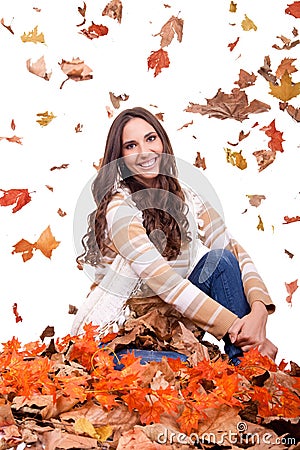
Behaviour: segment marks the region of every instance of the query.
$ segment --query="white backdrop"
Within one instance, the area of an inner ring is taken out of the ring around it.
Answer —
[[[95,173],[93,165],[102,156],[107,132],[112,119],[108,117],[106,106],[116,113],[128,107],[143,106],[155,113],[163,113],[163,124],[170,136],[176,155],[193,164],[198,150],[205,159],[207,170],[199,169],[214,187],[222,203],[228,228],[251,255],[267,285],[278,310],[268,322],[269,337],[279,346],[278,362],[283,358],[300,362],[298,346],[299,336],[300,289],[294,293],[291,306],[286,302],[287,292],[285,284],[300,278],[299,222],[284,225],[284,216],[294,217],[300,215],[299,170],[300,156],[298,123],[285,112],[279,110],[279,100],[269,94],[269,83],[256,72],[263,64],[265,56],[270,55],[273,74],[283,58],[293,58],[298,71],[292,74],[293,82],[300,82],[299,45],[289,50],[276,50],[273,45],[283,45],[280,35],[296,41],[291,30],[300,26],[300,20],[285,13],[288,1],[256,0],[237,2],[237,12],[229,12],[230,1],[169,0],[167,8],[161,0],[123,0],[123,14],[121,23],[101,13],[108,2],[86,0],[86,24],[78,28],[83,19],[77,10],[84,5],[78,1],[13,0],[1,3],[0,20],[15,33],[0,24],[0,137],[22,137],[22,145],[4,139],[0,140],[0,189],[29,189],[33,200],[16,213],[12,213],[12,206],[0,207],[0,265],[1,271],[0,294],[0,341],[4,342],[16,335],[23,343],[38,339],[46,325],[54,325],[57,338],[69,332],[74,317],[68,314],[69,303],[80,307],[92,281],[76,267],[73,239],[73,216],[78,198],[84,186]],[[204,104],[220,89],[228,94],[236,85],[241,68],[258,76],[255,85],[245,89],[250,100],[257,99],[270,105],[269,112],[251,115],[242,122],[231,119],[222,120],[184,111],[190,102]],[[182,43],[175,38],[166,49],[171,64],[155,77],[152,69],[148,71],[147,60],[151,52],[160,48],[160,36],[154,36],[173,14],[184,20]],[[59,245],[53,252],[50,260],[37,250],[31,260],[24,263],[20,254],[12,254],[13,246],[23,238],[33,243],[49,225]],[[260,173],[253,151],[267,149],[269,139],[260,128],[269,125],[274,118],[278,130],[283,132],[283,152],[277,152],[275,162]],[[59,65],[63,59],[69,61],[78,57],[92,69],[93,79],[77,82],[70,80],[60,87],[66,77]],[[33,63],[43,55],[52,78],[47,81],[29,72],[25,64],[29,58]],[[244,171],[226,162],[224,147],[241,152],[249,164]],[[108,26],[108,35],[91,40],[78,32],[92,23]],[[36,25],[45,38],[45,43],[23,42],[20,36],[33,30]],[[36,122],[38,114],[47,111],[57,116],[46,126],[42,127]],[[109,91],[117,95],[127,94],[129,98],[116,110],[110,100]],[[248,194],[265,195],[266,199],[257,208],[249,204]],[[244,31],[240,24],[246,15],[256,24],[257,30]],[[241,130],[251,134],[235,148],[226,142],[237,142]],[[16,323],[12,307],[15,302],[23,320]],[[264,224],[264,231],[257,229],[259,214]],[[227,46],[238,38],[239,42],[231,52]],[[288,102],[298,108],[300,96]],[[63,164],[69,164],[65,169],[49,170]],[[82,132],[75,133],[76,124],[82,124]],[[59,208],[67,213],[63,218],[56,212]],[[179,129],[192,120],[192,125]],[[285,250],[295,256],[290,259]],[[11,128],[12,119],[16,128]]]

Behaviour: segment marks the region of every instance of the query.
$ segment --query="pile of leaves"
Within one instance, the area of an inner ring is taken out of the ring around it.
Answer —
[[[148,449],[187,449],[191,448],[216,449],[260,448],[293,449],[299,448],[300,432],[299,422],[300,404],[300,367],[291,361],[289,370],[284,360],[278,365],[254,349],[246,353],[238,367],[230,365],[224,355],[214,360],[204,359],[193,365],[174,359],[163,357],[160,362],[153,361],[144,365],[130,352],[124,355],[116,367],[116,354],[111,351],[110,343],[115,336],[109,335],[100,341],[96,327],[88,323],[83,334],[54,339],[47,345],[41,341],[32,342],[22,346],[18,339],[14,338],[4,344],[0,356],[0,450],[15,448],[22,443],[25,449],[125,449],[143,448]]]

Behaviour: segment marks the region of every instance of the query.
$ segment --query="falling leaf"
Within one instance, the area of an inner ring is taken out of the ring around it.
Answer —
[[[60,207],[57,212],[60,216],[60,217],[64,217],[68,214],[66,212],[62,211],[62,210]]]
[[[203,114],[209,114],[209,117],[213,117],[221,119],[231,118],[240,121],[242,121],[247,118],[249,114],[265,112],[269,110],[270,106],[257,100],[254,100],[248,105],[248,98],[245,92],[235,87],[230,94],[225,94],[220,88],[213,98],[207,100],[207,105],[203,105],[195,104],[190,102],[189,106],[184,111]]]
[[[260,150],[253,152],[253,154],[256,157],[259,168],[259,172],[260,172],[273,163],[276,157],[276,152],[271,150]]]
[[[40,336],[40,338],[42,341],[43,342],[46,337],[53,337],[55,335],[55,331],[53,326],[47,326],[43,331]]]
[[[237,4],[235,3],[231,0],[229,10],[230,12],[235,13],[237,9]]]
[[[276,76],[271,72],[271,63],[270,58],[269,56],[265,56],[264,59],[264,64],[258,71],[259,74],[263,76],[266,80],[276,85],[278,84]]]
[[[239,78],[239,80],[234,82],[234,84],[238,84],[240,88],[240,89],[244,89],[250,86],[253,86],[257,78],[254,74],[254,73],[251,74],[246,71],[242,69],[240,69]]]
[[[78,26],[82,26],[84,25],[86,21],[85,17],[86,13],[86,9],[87,7],[85,2],[83,2],[83,7],[78,7],[78,11],[79,13],[83,18],[83,22],[82,22],[76,26],[80,27]]]
[[[99,38],[99,37],[107,35],[109,30],[108,31],[108,27],[105,26],[100,24],[101,25],[94,24],[92,21],[92,25],[89,26],[88,29],[83,29],[79,32],[88,38],[91,39]]]
[[[248,133],[244,133],[244,132],[242,129],[239,134],[238,141],[239,142],[235,143],[227,142],[228,144],[232,146],[236,146],[239,145],[240,142],[245,139],[250,135],[250,130]]]
[[[75,126],[75,132],[77,133],[82,132],[83,125],[79,123]]]
[[[78,311],[78,308],[76,306],[69,304],[68,314],[73,315],[73,314],[76,315]]]
[[[114,108],[118,109],[120,106],[120,102],[123,101],[127,101],[129,99],[129,95],[125,94],[121,94],[117,96],[113,93],[111,92],[109,92],[110,99]]]
[[[16,143],[20,145],[22,145],[22,141],[20,140],[24,139],[15,135],[11,137],[0,137],[0,141],[3,140],[7,140],[9,142]]]
[[[281,103],[280,101],[279,106],[282,111],[286,110],[289,115],[297,122],[300,122],[300,108],[295,108],[294,106],[290,105],[286,102]]]
[[[16,127],[14,120],[15,119],[12,119],[11,124],[11,128],[14,132]]]
[[[239,41],[240,37],[236,37],[238,38],[232,43],[230,43],[229,42],[228,47],[230,50],[231,51],[233,51],[234,47],[235,48]]]
[[[184,129],[182,128],[187,128],[189,126],[193,124],[193,120],[191,121],[187,123],[186,123],[176,130],[179,130],[177,131]]]
[[[296,18],[300,18],[300,1],[295,1],[294,3],[287,5],[289,6],[285,9],[285,13],[294,16]]]
[[[206,168],[206,166],[205,157],[201,158],[200,153],[201,152],[197,152],[197,154],[194,165],[195,166],[198,168],[202,168],[204,171]]]
[[[54,166],[50,168],[50,171],[64,169],[68,168],[69,164],[67,163],[65,163],[59,166]]]
[[[296,46],[300,43],[300,42],[299,38],[294,41],[282,35],[281,36],[277,36],[277,38],[281,40],[283,44],[283,46],[281,47],[276,44],[272,45],[272,48],[274,48],[278,50],[289,50]],[[295,37],[294,33],[293,34]]]
[[[48,125],[56,116],[51,112],[45,111],[45,112],[35,114],[41,119],[37,119],[36,122],[40,124],[39,125],[43,127]]]
[[[164,113],[160,112],[158,113],[156,113],[154,114],[157,119],[161,121],[164,121]]]
[[[112,118],[114,114],[114,112],[111,108],[110,106],[106,106],[106,110],[107,112],[108,118]]]
[[[286,70],[280,81],[280,85],[276,86],[271,83],[269,83],[270,87],[270,91],[269,93],[275,97],[285,102],[295,97],[300,94],[300,82],[294,83],[292,81],[291,77],[287,71]]]
[[[28,193],[28,189],[14,189],[6,190],[0,189],[0,191],[4,193],[2,197],[0,199],[0,206],[7,206],[15,204],[14,208],[12,210],[13,214],[14,213],[20,210],[24,206],[31,201],[31,197],[29,191]]]
[[[54,190],[52,186],[46,185],[45,185],[47,189],[49,189],[52,193],[53,191]]]
[[[21,322],[23,321],[22,317],[19,314],[17,309],[18,307],[17,303],[14,303],[13,306],[13,315],[14,313],[16,323]]]
[[[245,17],[241,24],[242,27],[244,31],[248,31],[253,29],[255,32],[257,29],[257,27],[251,19],[245,14]]]
[[[160,73],[161,73],[162,68],[168,68],[170,64],[170,63],[167,51],[166,51],[161,48],[162,49],[160,49],[156,51],[152,51],[150,55],[147,60],[148,62],[148,69],[155,69],[154,76],[155,77]]]
[[[43,32],[38,34],[38,27],[37,25],[34,29],[26,34],[24,31],[24,33],[21,37],[22,42],[27,43],[25,42],[40,43],[45,43]]]
[[[32,258],[34,250],[40,250],[44,255],[50,259],[52,255],[52,251],[57,248],[60,242],[55,240],[54,236],[53,236],[49,225],[41,234],[37,241],[33,244],[26,240],[22,239],[16,244],[14,245],[14,249],[12,254],[17,253],[22,253],[22,258],[24,262],[28,261]]]
[[[256,195],[245,195],[249,198],[249,202],[251,206],[253,206],[258,207],[261,203],[261,201],[266,199],[265,195],[260,195],[254,194]]]
[[[296,280],[290,283],[285,283],[286,288],[289,295],[286,298],[286,302],[290,304],[291,307],[292,303],[292,297],[295,291],[297,290],[298,286],[298,279],[296,279]]]
[[[119,0],[111,0],[105,7],[102,13],[102,16],[106,15],[111,18],[114,19],[115,19],[120,23],[121,23],[122,17],[122,2]]]
[[[276,76],[277,78],[281,78],[285,72],[286,71],[290,74],[297,71],[297,68],[292,64],[295,60],[296,62],[296,58],[284,58],[281,62],[276,71]]]
[[[226,157],[226,161],[234,166],[238,167],[239,169],[243,170],[247,168],[247,162],[245,158],[241,155],[242,150],[239,152],[232,152],[231,149],[227,148],[225,148]]]
[[[268,137],[272,137],[268,144],[268,147],[273,151],[278,151],[283,152],[282,142],[285,140],[282,138],[283,132],[278,131],[275,126],[275,119],[267,126],[263,126],[265,127],[260,128],[260,130],[265,132],[265,133]]]
[[[47,81],[49,81],[51,76],[52,72],[47,73],[46,68],[45,59],[44,61],[44,56],[41,56],[36,62],[31,64],[31,59],[26,60],[26,65],[29,72],[34,74],[46,80]]]
[[[257,226],[257,229],[263,231],[264,231],[264,225],[260,215],[258,215],[259,222]]]
[[[176,32],[177,38],[177,39],[180,43],[182,40],[183,26],[184,22],[183,19],[177,18],[179,17],[172,16],[162,27],[159,33],[158,33],[153,36],[157,36],[160,35],[161,37],[161,42],[160,44],[161,48],[168,46],[172,41]]]
[[[12,34],[14,34],[14,32],[9,24],[9,26],[7,25],[5,25],[4,21],[4,17],[3,19],[2,17],[0,23]]]
[[[299,217],[298,215],[294,217],[284,216],[285,223],[284,221],[283,224],[288,224],[300,221],[300,216]]]
[[[284,253],[287,254],[290,259],[292,259],[294,256],[294,254],[289,251],[286,249],[285,248]]]
[[[62,60],[59,64],[63,72],[67,75],[67,79],[63,81],[63,82],[60,87],[61,90],[64,84],[67,80],[71,79],[75,81],[80,81],[89,80],[93,78],[93,75],[91,74],[92,70],[91,68],[87,66],[84,62],[78,58],[74,58],[70,61]]]

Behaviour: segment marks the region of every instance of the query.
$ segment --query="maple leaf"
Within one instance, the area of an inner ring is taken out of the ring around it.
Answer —
[[[294,83],[293,84],[292,79],[288,72],[289,71],[285,71],[280,81],[280,85],[278,86],[274,85],[271,83],[269,83],[270,88],[270,92],[269,93],[275,97],[285,102],[295,97],[300,94],[300,82]]]
[[[254,85],[257,78],[254,74],[253,71],[251,74],[246,71],[242,69],[240,69],[239,76],[239,80],[238,80],[233,83],[239,85],[240,89],[244,89],[250,86],[252,86]]]
[[[24,33],[21,37],[22,42],[27,43],[25,42],[40,43],[45,43],[43,32],[38,34],[38,27],[37,25],[34,29],[26,34],[24,31]]]
[[[291,306],[292,304],[292,297],[294,293],[298,288],[298,279],[297,279],[292,282],[288,283],[285,282],[285,284],[287,291],[289,295],[286,298],[287,304],[288,302]]]
[[[102,16],[106,15],[111,18],[114,19],[115,19],[120,23],[121,23],[122,17],[122,2],[119,0],[111,0],[105,7],[102,13]]]
[[[44,61],[44,56],[41,56],[36,62],[32,63],[31,64],[31,59],[26,60],[26,66],[29,72],[34,74],[46,80],[47,81],[49,81],[52,74],[52,72],[47,73],[45,59]]]
[[[14,213],[18,211],[31,201],[31,197],[29,191],[28,193],[28,189],[14,189],[6,190],[0,189],[0,191],[4,193],[4,194],[0,199],[0,206],[7,206],[15,204],[14,208],[12,210],[13,214]]]
[[[261,201],[266,199],[265,195],[258,195],[254,194],[256,195],[245,195],[249,198],[249,202],[251,206],[253,206],[258,207],[261,203]]]
[[[248,31],[253,29],[255,32],[257,29],[257,27],[251,19],[245,14],[245,17],[241,24],[242,27],[244,31]]]
[[[277,78],[281,78],[285,72],[286,71],[290,74],[296,72],[297,70],[297,68],[292,64],[295,60],[296,62],[296,58],[284,58],[279,65],[276,71],[276,76]]]
[[[260,172],[273,163],[276,157],[276,152],[272,150],[258,150],[252,153],[256,157],[259,169],[258,168],[259,172]]]
[[[120,106],[120,102],[123,101],[127,101],[129,99],[129,95],[125,94],[121,94],[117,96],[113,93],[111,92],[109,92],[110,99],[114,108],[118,109]]]
[[[241,155],[242,150],[239,152],[232,152],[231,149],[227,148],[225,148],[226,157],[226,161],[234,166],[238,167],[239,169],[243,170],[247,168],[247,162],[245,158]]]
[[[87,30],[85,29],[83,29],[79,32],[88,38],[91,39],[99,38],[99,37],[107,35],[109,30],[108,29],[106,26],[99,24],[101,25],[94,24],[93,20],[92,23],[93,24],[89,26]]]
[[[300,1],[295,1],[294,3],[287,5],[289,6],[285,9],[285,13],[288,14],[289,14],[297,18],[300,18]]]
[[[46,111],[42,113],[37,113],[36,115],[40,118],[35,121],[38,123],[39,123],[39,125],[43,127],[48,125],[56,116],[51,112]]]
[[[18,307],[17,303],[14,303],[13,306],[13,314],[15,315],[15,319],[16,323],[21,322],[23,321],[22,317],[19,314],[17,308]]]
[[[172,16],[162,27],[159,33],[158,33],[153,36],[157,36],[160,35],[161,37],[161,42],[160,44],[161,48],[168,46],[172,41],[176,33],[178,42],[179,41],[180,43],[182,40],[183,25],[184,23],[183,19],[179,19],[178,17]]]
[[[147,60],[148,64],[148,69],[155,69],[154,73],[154,77],[155,77],[160,73],[161,73],[162,68],[168,68],[170,64],[170,63],[167,51],[163,50],[164,49],[160,49],[156,51],[152,51],[150,55]]]
[[[225,94],[220,88],[213,98],[207,100],[207,105],[203,105],[195,104],[190,102],[189,106],[184,111],[203,114],[209,114],[209,117],[213,117],[221,119],[231,118],[240,121],[242,121],[247,118],[249,114],[265,112],[269,110],[270,106],[257,100],[254,100],[248,105],[248,98],[245,92],[235,87],[230,94]]]
[[[16,244],[14,245],[14,249],[12,254],[17,253],[22,253],[22,258],[24,262],[28,261],[32,258],[34,250],[40,250],[44,255],[50,259],[52,255],[52,251],[57,248],[60,242],[56,241],[51,232],[50,226],[48,226],[41,234],[37,241],[33,244],[26,240],[22,239]]]
[[[88,66],[79,58],[73,58],[72,61],[67,61],[62,59],[61,63],[59,63],[60,66],[62,71],[67,75],[67,79],[63,81],[60,87],[61,90],[64,84],[67,80],[71,79],[75,81],[81,81],[88,80],[93,78],[93,77],[92,73],[91,75],[92,69]]]
[[[260,130],[265,132],[265,133],[268,137],[272,137],[268,144],[268,147],[273,151],[278,151],[283,152],[282,142],[285,140],[282,138],[283,132],[278,131],[275,126],[275,118],[270,124],[261,128],[260,129]]]

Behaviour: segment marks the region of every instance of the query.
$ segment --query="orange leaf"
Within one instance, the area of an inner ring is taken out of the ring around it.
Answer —
[[[283,222],[283,224],[287,224],[295,222],[300,221],[300,216],[291,217],[285,216],[284,217],[285,222]]]
[[[16,323],[21,322],[23,321],[22,317],[19,314],[17,310],[17,303],[14,303],[13,306],[13,312],[15,316],[15,319]]]
[[[297,18],[300,18],[300,1],[295,1],[295,2],[289,5],[288,6],[285,10],[285,13],[288,14],[289,14]]]
[[[296,279],[296,280],[290,283],[285,283],[286,288],[289,295],[286,298],[287,303],[292,304],[292,296],[293,294],[297,289],[299,287],[297,283],[298,283],[298,279]]]
[[[155,77],[160,73],[161,73],[162,68],[168,68],[170,64],[168,54],[165,50],[161,49],[157,50],[159,51],[152,51],[150,56],[148,58],[148,69],[155,69],[154,76]]]
[[[105,7],[102,13],[102,16],[106,15],[111,18],[114,19],[115,19],[120,23],[121,23],[122,17],[122,2],[119,0],[111,0]]]
[[[99,38],[100,36],[104,36],[107,35],[109,30],[108,29],[106,26],[99,24],[101,25],[94,24],[94,22],[91,23],[93,24],[89,26],[88,29],[82,29],[81,32],[84,35],[88,38],[90,39]]]
[[[276,76],[277,78],[281,78],[285,72],[286,71],[290,74],[297,71],[297,68],[291,64],[297,59],[288,58],[284,58],[281,62],[276,71]]]
[[[268,147],[273,151],[278,151],[283,152],[282,142],[285,140],[282,138],[283,132],[278,131],[275,126],[275,118],[269,125],[261,128],[260,130],[265,132],[265,133],[268,137],[272,137],[268,144]]]
[[[236,46],[239,41],[240,37],[238,37],[233,43],[229,43],[228,46],[228,48],[231,50],[229,51],[233,51],[233,50]]]
[[[60,242],[56,241],[51,231],[50,226],[48,226],[42,233],[35,244],[35,248],[40,250],[46,257],[51,258],[52,254],[52,251],[57,248]]]
[[[18,211],[24,206],[31,201],[31,197],[28,191],[28,189],[11,189],[6,191],[2,189],[0,189],[4,194],[0,199],[0,206],[5,206],[16,204],[12,210],[13,214],[14,213]]]
[[[22,258],[24,262],[25,262],[31,259],[33,255],[33,251],[35,248],[34,244],[31,244],[29,241],[22,239],[14,245],[14,249],[12,253],[12,254],[17,253],[22,253]]]
[[[7,140],[8,142],[12,142],[22,145],[22,141],[20,140],[23,139],[15,135],[11,137],[0,137],[0,140]]]

